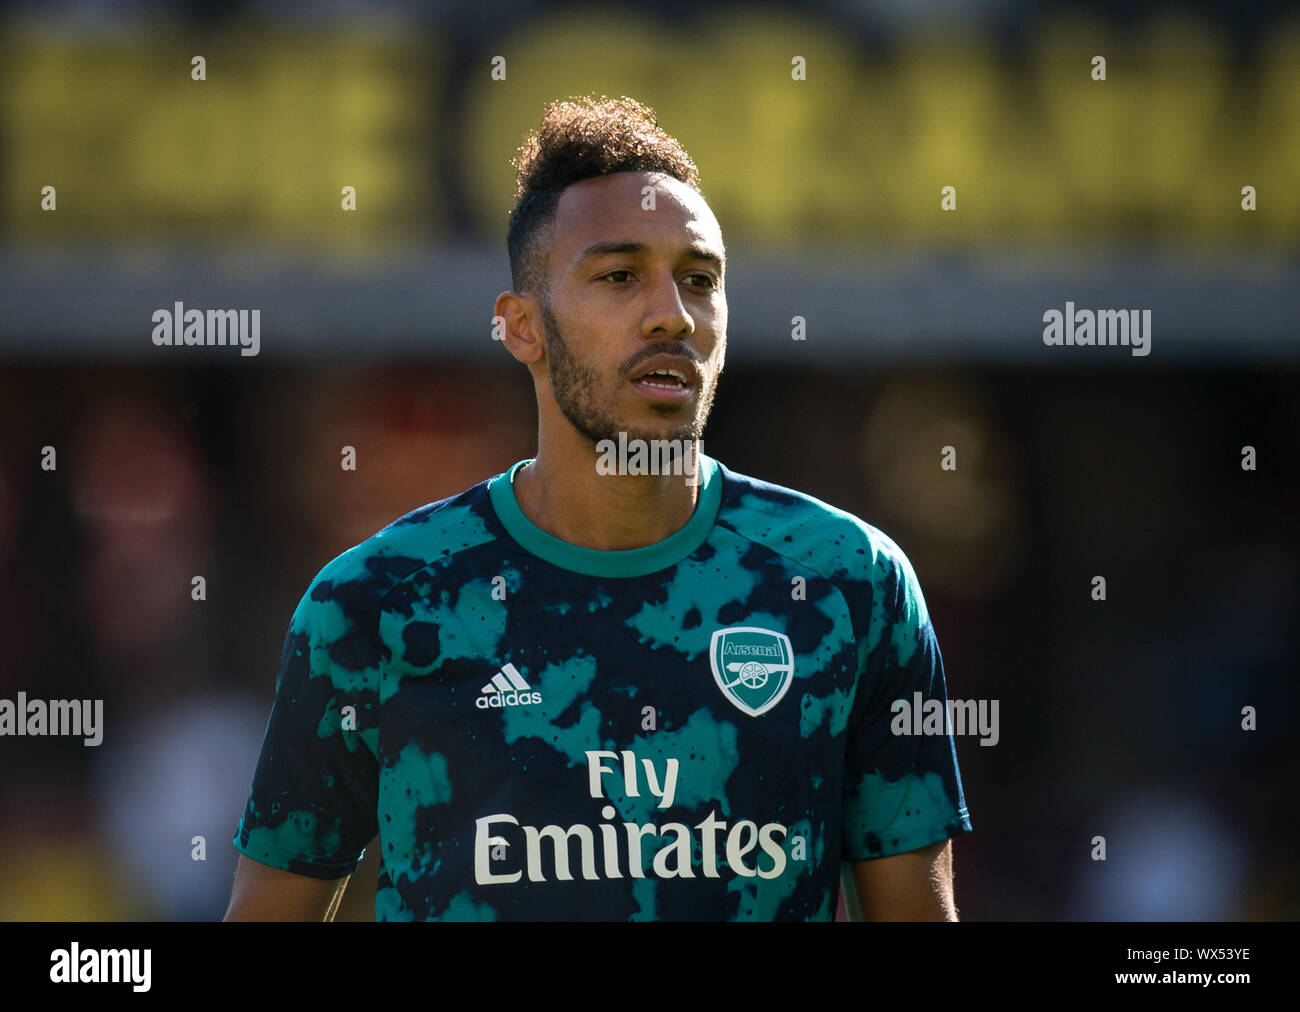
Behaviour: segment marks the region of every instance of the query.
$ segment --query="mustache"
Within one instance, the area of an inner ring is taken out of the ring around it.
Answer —
[[[686,358],[703,372],[704,359],[693,350],[679,343],[665,342],[646,347],[620,364],[620,371],[624,374],[629,374],[642,363],[658,355],[665,354]]]

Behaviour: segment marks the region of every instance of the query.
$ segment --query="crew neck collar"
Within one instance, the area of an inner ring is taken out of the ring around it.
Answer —
[[[716,520],[721,502],[722,482],[717,461],[701,453],[698,458],[701,481],[695,509],[685,525],[667,538],[643,547],[627,550],[605,551],[577,546],[551,535],[534,524],[519,506],[513,486],[515,474],[535,458],[523,459],[489,482],[489,497],[496,514],[511,537],[530,553],[563,569],[589,576],[618,577],[643,576],[671,567],[689,556],[706,540]]]

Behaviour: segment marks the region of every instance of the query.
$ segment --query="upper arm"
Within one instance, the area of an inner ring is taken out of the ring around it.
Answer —
[[[855,862],[907,856],[906,862],[919,861],[915,853],[972,829],[962,786],[951,725],[943,716],[948,703],[942,656],[918,580],[907,558],[898,551],[879,557],[871,595],[872,621],[859,646],[859,686],[850,715],[845,751],[842,852],[846,861]]]
[[[352,874],[367,844],[377,833],[378,764],[375,753],[377,731],[371,718],[378,703],[374,637],[369,606],[380,588],[368,585],[363,564],[345,554],[320,573],[299,602],[286,634],[276,681],[276,692],[246,806],[232,844],[253,862],[302,877],[334,881]]]
[[[945,839],[920,849],[877,859],[857,861],[850,864],[853,893],[846,892],[851,918],[856,920],[927,921],[954,921],[958,919],[954,901],[951,840]]]
[[[280,870],[240,855],[229,907],[223,921],[313,921],[332,920],[349,878],[319,879]]]

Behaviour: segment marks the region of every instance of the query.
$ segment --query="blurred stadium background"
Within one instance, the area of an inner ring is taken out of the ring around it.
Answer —
[[[910,554],[926,592],[954,697],[1000,699],[1000,744],[957,743],[975,833],[956,843],[957,896],[963,919],[1295,919],[1300,908],[1296,862],[1298,552],[1296,446],[1300,431],[1300,15],[1287,3],[1061,6],[1010,0],[825,0],[802,7],[659,4],[654,14],[608,5],[236,2],[10,3],[0,25],[0,697],[104,698],[104,744],[57,738],[0,738],[0,919],[216,919],[225,909],[236,856],[231,845],[265,726],[282,638],[297,598],[323,563],[403,513],[494,474],[534,449],[532,385],[489,334],[492,298],[509,284],[504,235],[513,182],[509,158],[548,100],[591,91],[642,99],[694,155],[729,248],[730,355],[704,448],[736,469],[810,492],[883,528]],[[199,308],[261,308],[261,353],[153,346],[151,313],[179,301]],[[1042,313],[1065,305],[1153,310],[1152,352],[1043,346]],[[373,854],[354,877],[343,916],[372,917]],[[943,444],[959,448],[957,472],[938,469]],[[1239,730],[1242,706],[1258,707],[1259,731]],[[342,445],[358,448],[357,472],[339,470]],[[938,210],[942,186],[957,187],[957,212]],[[1089,860],[1093,836],[1107,837],[1109,860]],[[58,471],[40,470],[42,446],[57,447]],[[1105,604],[1088,596],[1095,574],[1109,581]],[[207,577],[207,601],[190,600],[193,575]],[[1090,79],[1092,56],[1107,57],[1107,81]],[[357,212],[339,209],[345,185],[357,187]],[[1245,444],[1257,447],[1259,470],[1240,469]],[[207,81],[190,80],[192,56],[206,57]],[[807,340],[790,340],[792,316],[807,318]],[[791,81],[792,56],[806,57],[807,81]],[[41,211],[44,186],[57,187],[57,211]],[[1258,211],[1241,210],[1245,185],[1257,188]],[[206,838],[206,861],[191,860],[192,837]],[[506,80],[491,80],[492,57],[506,57]]]

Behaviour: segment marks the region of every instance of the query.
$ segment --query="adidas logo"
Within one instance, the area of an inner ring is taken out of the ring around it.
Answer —
[[[542,697],[540,692],[533,690],[512,663],[506,663],[480,691],[480,695],[476,701],[477,708],[484,709],[542,703]]]

